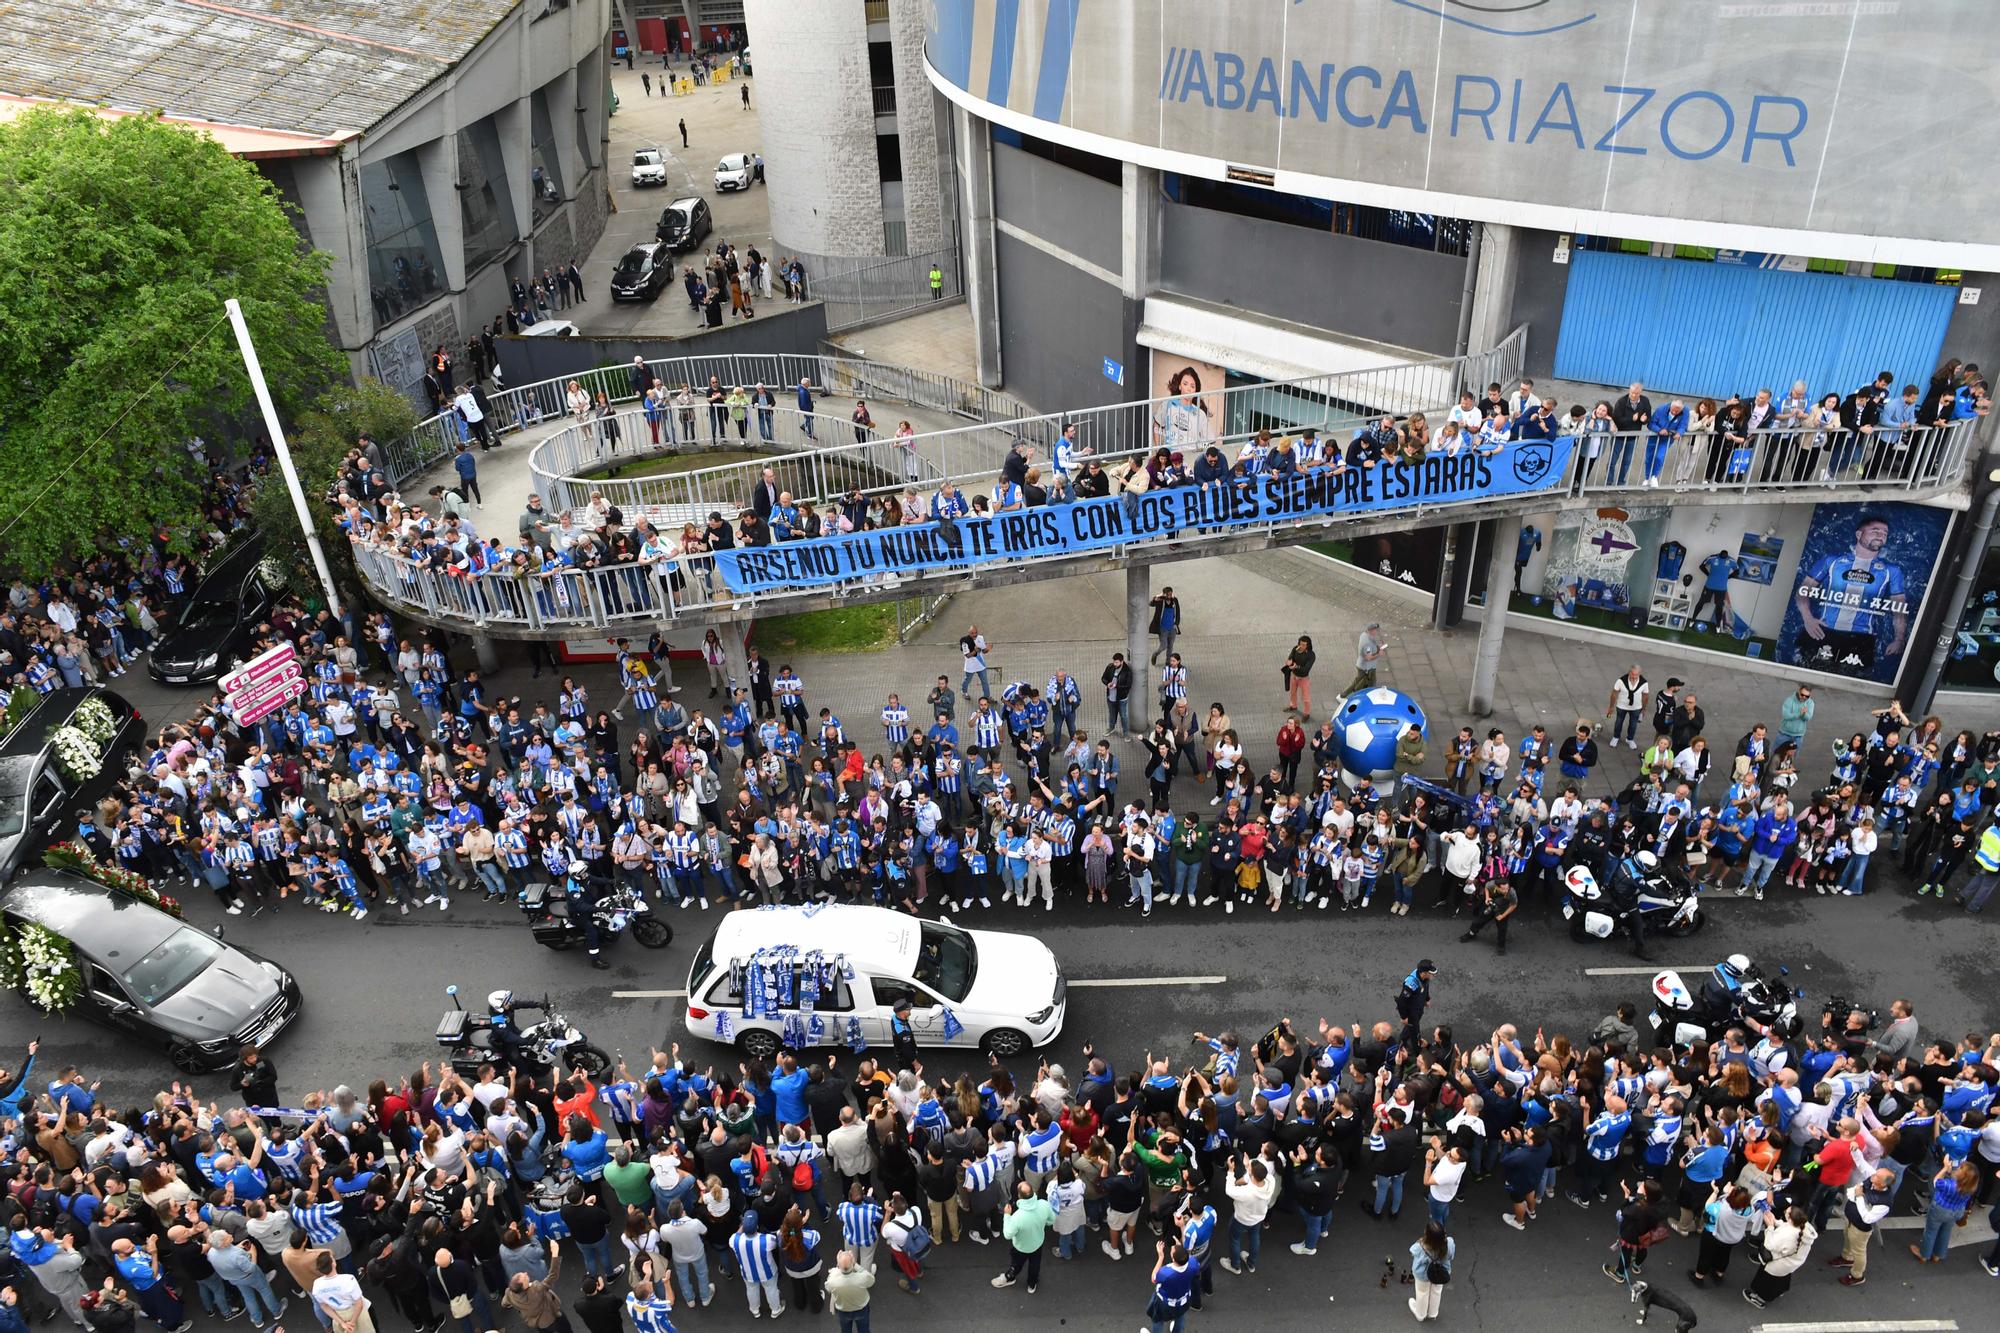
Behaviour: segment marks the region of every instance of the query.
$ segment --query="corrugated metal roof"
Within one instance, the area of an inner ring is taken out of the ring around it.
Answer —
[[[95,0],[86,7],[69,0],[0,0],[0,92],[135,110],[161,110],[173,116],[323,136],[367,131],[463,57],[523,0],[232,0]]]

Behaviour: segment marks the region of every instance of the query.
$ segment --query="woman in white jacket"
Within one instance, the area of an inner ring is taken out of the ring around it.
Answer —
[[[1224,1188],[1234,1207],[1230,1224],[1229,1255],[1220,1261],[1220,1266],[1233,1274],[1256,1273],[1260,1247],[1261,1227],[1278,1195],[1279,1179],[1262,1158],[1246,1161],[1240,1153],[1234,1159],[1231,1177]]]
[[[1771,1221],[1766,1226],[1764,1240],[1766,1259],[1743,1293],[1744,1299],[1755,1307],[1762,1308],[1781,1297],[1789,1290],[1793,1274],[1805,1264],[1818,1233],[1810,1224],[1806,1212],[1794,1205],[1788,1209],[1782,1220]]]

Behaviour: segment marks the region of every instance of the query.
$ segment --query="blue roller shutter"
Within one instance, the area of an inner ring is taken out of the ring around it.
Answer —
[[[1957,288],[1899,281],[1783,271],[1610,252],[1573,252],[1555,364],[1557,378],[1614,386],[1641,379],[1653,392],[1717,398],[1767,387],[1780,394],[1799,378],[1813,394],[1849,391],[1888,369],[1902,382],[1924,383],[1939,362]]]

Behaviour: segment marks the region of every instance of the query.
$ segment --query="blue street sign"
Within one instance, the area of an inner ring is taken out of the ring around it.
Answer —
[[[1124,385],[1124,373],[1122,365],[1113,358],[1105,357],[1102,364],[1102,372],[1105,378],[1120,386]]]

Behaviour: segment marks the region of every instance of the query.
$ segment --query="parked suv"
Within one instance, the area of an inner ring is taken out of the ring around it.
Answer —
[[[631,182],[635,188],[649,186],[665,186],[668,182],[668,172],[665,152],[657,146],[640,148],[634,151]]]

